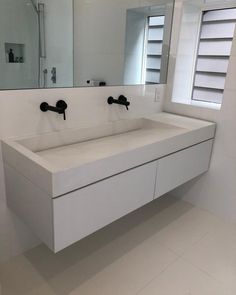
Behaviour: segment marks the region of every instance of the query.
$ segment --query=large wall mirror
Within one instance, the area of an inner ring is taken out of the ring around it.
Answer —
[[[166,83],[172,21],[174,5],[174,0],[0,0],[0,89],[22,89],[64,87],[81,87],[150,84]]]

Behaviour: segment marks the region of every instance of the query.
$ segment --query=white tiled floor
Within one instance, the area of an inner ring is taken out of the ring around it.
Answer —
[[[136,295],[236,295],[236,227],[228,224],[211,214],[182,201],[178,201],[166,196],[135,212],[56,255],[52,253],[43,245],[33,249],[0,265],[0,282],[3,295]]]

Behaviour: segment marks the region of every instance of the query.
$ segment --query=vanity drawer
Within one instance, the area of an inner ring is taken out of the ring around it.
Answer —
[[[155,198],[157,198],[181,185],[203,173],[208,170],[210,161],[213,142],[213,140],[209,140],[181,151],[175,153],[158,160],[157,179],[156,183],[156,187]]]
[[[134,210],[153,200],[154,194],[157,162],[152,162],[106,179],[53,200],[54,238],[54,251],[57,252],[107,225]]]

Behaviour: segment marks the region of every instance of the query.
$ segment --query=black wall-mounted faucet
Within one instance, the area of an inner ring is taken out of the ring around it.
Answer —
[[[114,98],[110,96],[107,101],[108,104],[117,104],[126,106],[127,111],[129,106],[130,106],[130,102],[128,100],[124,95],[121,95],[117,98],[119,99],[114,99]]]
[[[41,111],[44,112],[50,111],[55,112],[59,114],[63,114],[64,120],[66,120],[66,112],[65,112],[68,106],[67,105],[65,101],[63,100],[59,100],[56,104],[56,106],[51,106],[46,102],[41,103],[40,108]]]

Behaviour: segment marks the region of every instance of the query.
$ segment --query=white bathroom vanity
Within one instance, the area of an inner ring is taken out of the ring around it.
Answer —
[[[160,113],[144,118],[118,121],[95,127],[69,130],[38,135],[34,137],[17,139],[7,139],[2,141],[3,156],[6,180],[7,200],[9,207],[20,216],[33,231],[52,251],[57,252],[80,240],[125,215],[137,209],[203,173],[208,171],[216,127],[215,123],[164,113]]]

